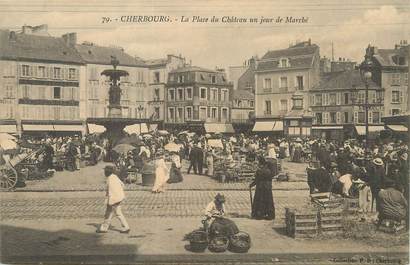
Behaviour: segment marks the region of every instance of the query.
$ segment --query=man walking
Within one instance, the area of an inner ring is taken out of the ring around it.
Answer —
[[[114,214],[120,220],[122,227],[121,233],[129,233],[130,229],[128,224],[121,210],[121,203],[125,198],[125,196],[123,188],[123,184],[116,174],[114,174],[114,167],[109,165],[104,168],[104,173],[107,178],[107,202],[106,206],[107,206],[104,218],[104,222],[96,232],[99,233],[106,233],[109,228],[111,220]]]

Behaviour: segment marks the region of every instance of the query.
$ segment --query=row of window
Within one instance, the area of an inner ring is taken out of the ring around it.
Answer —
[[[38,78],[50,79],[65,80],[78,80],[79,78],[78,69],[74,68],[59,67],[53,66],[55,67],[40,65],[23,65],[25,64],[21,65],[21,77]]]
[[[79,87],[55,87],[41,86],[21,85],[21,98],[33,99],[37,99],[70,100],[79,100]]]
[[[282,99],[280,100],[279,101],[279,110],[282,112],[287,112],[289,109],[288,99]],[[264,114],[268,115],[272,114],[272,101],[270,100],[265,100],[264,110]],[[303,107],[303,99],[294,99],[292,100],[293,104],[292,108],[295,109],[302,109]]]
[[[353,116],[349,115],[349,112],[319,112],[315,113],[314,117],[313,124],[339,124],[350,123],[352,122],[356,124],[365,123],[365,111],[353,111]],[[368,122],[372,124],[372,123],[376,124],[380,123],[381,113],[378,111],[368,111]]]
[[[79,108],[71,106],[61,106],[39,105],[21,105],[20,111],[20,115],[22,119],[45,120],[70,120],[79,119]]]
[[[361,104],[365,104],[365,92],[366,91],[362,90],[354,93],[347,92],[343,93],[325,93],[310,95],[310,104],[313,106],[331,106],[338,105]],[[373,104],[378,103],[383,103],[384,99],[384,91],[369,91],[369,103]]]
[[[407,85],[408,85],[408,73],[391,73],[390,76],[390,83],[392,86]]]
[[[170,77],[170,81],[174,82],[177,81],[178,83],[182,83],[187,82],[185,81],[192,81],[190,80],[189,80],[190,76],[191,75],[181,74],[177,75],[175,74],[171,74]],[[216,84],[217,82],[217,76],[212,74],[208,74],[208,77],[210,81],[212,84]],[[207,76],[203,73],[200,73],[199,76],[198,82],[202,82],[207,80],[206,77]],[[222,75],[221,78],[223,82],[226,82],[226,79],[224,75]]]
[[[229,90],[227,89],[221,89],[219,93],[218,88],[211,88],[201,87],[200,90],[200,99],[204,100],[219,101],[225,102],[229,101]],[[188,87],[186,88],[168,88],[168,99],[169,101],[173,101],[192,100],[193,98],[193,89],[192,87]]]
[[[173,122],[171,121],[181,122],[194,119],[193,118],[193,108],[192,106],[191,106],[184,107],[169,107],[168,110],[168,121]],[[199,119],[201,120],[205,120],[208,118],[217,121],[219,120],[224,121],[228,120],[229,116],[228,112],[228,108],[221,108],[221,112],[219,116],[218,107],[210,107],[208,110],[208,107],[200,107],[199,110]]]
[[[234,107],[243,108],[253,108],[254,106],[254,101],[252,100],[244,100],[236,99],[238,100],[234,100],[234,104],[233,105]]]
[[[288,82],[288,77],[284,76],[278,79],[278,85],[274,87],[279,87],[280,92],[284,92],[288,91],[288,88],[291,87],[289,81]],[[304,90],[304,77],[302,76],[296,76],[294,83],[294,88],[297,90]],[[273,80],[275,79],[269,78],[265,78],[263,81],[263,89],[266,90],[271,90],[273,87]]]

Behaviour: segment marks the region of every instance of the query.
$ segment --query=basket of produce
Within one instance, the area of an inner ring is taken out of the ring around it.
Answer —
[[[190,244],[190,250],[194,252],[203,252],[208,247],[208,243],[207,234],[205,231],[201,230],[196,230],[192,232],[191,232],[188,237]]]
[[[251,246],[251,239],[249,234],[245,232],[240,232],[230,237],[230,241],[229,239],[229,249],[231,252],[240,253],[247,253]]]
[[[227,250],[229,245],[229,240],[227,237],[223,236],[216,236],[209,242],[208,249],[213,252],[223,252]]]

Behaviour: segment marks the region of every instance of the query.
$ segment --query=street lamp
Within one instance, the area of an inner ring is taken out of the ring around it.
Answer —
[[[140,132],[139,132],[141,135],[141,116],[142,112],[144,109],[145,108],[141,105],[140,104],[137,108],[139,115],[139,120],[140,118],[139,124],[139,128]]]
[[[360,65],[359,68],[361,77],[365,84],[365,137],[366,141],[365,145],[366,151],[368,151],[369,145],[368,139],[369,133],[368,115],[369,107],[368,97],[369,87],[369,83],[372,77],[372,70],[373,64],[372,59],[374,52],[374,48],[369,45],[366,50],[365,59]]]

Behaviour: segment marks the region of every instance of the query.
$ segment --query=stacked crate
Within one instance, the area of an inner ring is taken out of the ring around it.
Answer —
[[[316,209],[307,207],[306,209],[301,210],[286,208],[285,218],[287,235],[294,238],[313,238],[317,236],[319,232],[318,221],[318,210]]]
[[[318,220],[319,232],[322,235],[335,235],[342,234],[343,232],[343,216],[344,212],[342,207],[338,207],[336,208],[321,208],[320,207]]]
[[[352,213],[356,213],[359,209],[359,199],[357,198],[345,198],[344,201],[344,210],[347,211],[345,212],[350,214]]]

